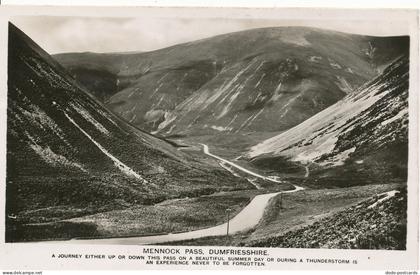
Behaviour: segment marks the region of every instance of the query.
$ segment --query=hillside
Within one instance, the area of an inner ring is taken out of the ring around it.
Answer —
[[[55,222],[59,220],[138,205],[150,204],[170,198],[191,197],[223,190],[252,189],[252,185],[246,181],[238,178],[221,168],[197,160],[183,153],[166,141],[139,130],[115,116],[99,103],[82,88],[78,86],[62,67],[28,37],[10,23],[9,33],[7,136],[6,222],[7,226],[6,240],[20,240],[24,237],[16,233],[17,228],[26,224]]]
[[[255,165],[276,170],[281,168],[277,164],[289,162],[296,163],[302,166],[306,166],[308,181],[315,186],[323,185],[336,186],[365,184],[384,180],[388,182],[397,181],[405,182],[407,174],[408,148],[408,100],[409,66],[408,58],[404,55],[387,67],[383,73],[333,105],[300,124],[278,135],[268,139],[252,147],[245,157]]]
[[[280,236],[271,237],[266,239],[247,244],[247,246],[268,247],[317,248],[348,249],[370,249],[405,250],[406,246],[406,236],[407,202],[406,189],[400,189],[387,192],[373,197],[345,210],[317,221],[311,225],[295,230],[290,231]]]
[[[77,53],[62,54],[53,56],[84,85],[89,88],[115,112],[128,121],[148,131],[152,131],[164,136],[179,135],[201,135],[219,133],[237,133],[259,131],[284,131],[296,125],[341,99],[353,90],[374,77],[387,65],[408,49],[408,37],[374,37],[355,35],[304,27],[279,27],[250,30],[222,35],[150,52],[137,54],[111,54]]]

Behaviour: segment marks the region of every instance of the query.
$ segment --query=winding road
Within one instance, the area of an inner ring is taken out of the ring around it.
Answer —
[[[220,157],[209,152],[209,149],[207,145],[205,144],[201,144],[203,147],[203,152],[208,155],[214,158],[229,164],[230,165],[238,169],[255,177],[270,181],[278,183],[284,183],[278,180],[263,176],[244,168],[230,161],[224,159]]]
[[[63,242],[93,244],[128,244],[133,245],[148,244],[152,244],[201,238],[204,237],[225,235],[227,230],[227,223],[225,223],[220,225],[204,229],[203,229],[180,233],[150,236],[134,237],[109,238],[105,239],[73,239],[66,241],[57,241],[61,244]],[[303,190],[304,188],[294,185],[295,189],[291,190],[265,194],[255,196],[249,204],[240,212],[236,216],[229,220],[229,235],[250,229],[257,225],[264,213],[264,211],[270,199],[275,196],[281,193],[290,193]],[[281,181],[260,175],[254,172],[248,170],[234,163],[224,159],[209,152],[208,146],[202,143],[204,153],[214,158],[224,162],[244,172],[256,177],[274,182],[281,183]]]

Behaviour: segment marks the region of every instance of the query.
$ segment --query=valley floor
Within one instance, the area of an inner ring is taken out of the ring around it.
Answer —
[[[403,187],[398,184],[381,184],[377,185],[362,186],[334,189],[321,189],[313,190],[307,189],[300,192],[278,195],[271,200],[260,223],[253,229],[248,231],[228,236],[211,237],[177,242],[165,243],[165,245],[190,245],[213,246],[258,246],[297,247],[311,247],[312,242],[316,242],[314,235],[310,241],[292,242],[287,245],[277,240],[281,240],[281,236],[288,236],[287,233],[299,240],[303,232],[308,228],[315,227],[320,228],[319,224],[330,218],[334,220],[336,215],[339,215],[345,211],[349,211],[359,203],[371,205],[376,195]],[[338,237],[331,234],[330,238],[334,237],[339,241],[341,237],[344,243],[347,236],[343,235]],[[378,229],[386,233],[387,228],[385,227]],[[331,248],[347,248],[337,246],[329,247]],[[340,228],[334,228],[338,234]],[[406,244],[396,244],[395,247],[397,247]],[[398,211],[404,212],[404,209],[398,209]],[[405,219],[401,216],[401,220]]]
[[[256,195],[290,190],[290,184],[283,184],[261,180],[259,182],[263,188],[250,190],[242,190],[216,193],[193,198],[184,198],[167,200],[157,204],[145,206],[142,205],[75,218],[53,223],[29,224],[23,229],[30,240],[39,240],[39,235],[45,236],[44,240],[70,239],[75,237],[85,239],[79,242],[91,243],[101,243],[101,240],[88,240],[91,238],[96,239],[113,238],[108,241],[104,240],[105,243],[119,243],[119,239],[126,244],[137,244],[134,237],[130,242],[131,237],[149,236],[153,235],[158,236],[170,233],[175,235],[180,232],[189,232],[205,228],[224,227],[227,220],[226,209],[230,209],[230,218],[234,217],[244,209]],[[269,239],[310,226],[324,218],[330,217],[378,194],[393,190],[403,185],[393,183],[329,189],[307,189],[296,192],[278,194],[270,199],[258,224],[252,229],[235,234],[198,238],[190,240],[183,240],[166,243],[172,245],[264,246],[274,242]],[[203,154],[198,145],[183,148],[193,154]],[[251,176],[237,169],[232,171],[242,177]],[[207,162],[216,161],[208,155],[201,155]],[[68,229],[66,234],[60,234],[64,228]]]
[[[272,193],[288,190],[293,190],[293,185],[286,183],[281,183],[274,180],[267,180],[262,176],[258,178],[247,174],[246,169],[242,171],[236,168],[224,166],[238,177],[247,177],[256,189],[220,192],[192,198],[188,197],[167,200],[153,205],[141,205],[74,218],[53,222],[25,224],[15,229],[19,235],[25,236],[24,241],[31,241],[79,238],[107,238],[158,235],[181,232],[187,232],[219,225],[227,221],[227,209],[230,209],[230,218],[234,217],[249,204],[254,197],[261,194]],[[212,163],[219,166],[223,160],[211,155],[208,150],[205,156],[202,151],[205,147],[198,145],[190,148],[204,161]]]

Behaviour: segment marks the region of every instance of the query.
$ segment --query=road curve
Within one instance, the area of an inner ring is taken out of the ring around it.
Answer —
[[[208,155],[214,158],[229,164],[230,165],[238,169],[255,177],[270,181],[278,183],[283,183],[283,182],[278,180],[263,176],[251,171],[236,164],[230,161],[224,159],[209,152],[209,149],[207,145],[205,144],[201,144],[203,147],[203,152]]]
[[[225,235],[227,231],[227,223],[225,223],[220,225],[204,229],[180,233],[160,235],[137,237],[108,238],[106,239],[73,239],[66,241],[52,241],[59,243],[68,242],[78,244],[112,244],[131,245],[152,244],[201,238],[202,237],[216,236]],[[291,190],[265,194],[255,196],[247,206],[233,218],[229,220],[229,235],[250,229],[257,225],[264,213],[264,211],[270,199],[275,196],[281,193],[290,193],[299,191],[304,189],[304,188],[294,185],[295,189]],[[280,183],[281,182],[274,179],[268,178],[248,170],[236,164],[210,153],[207,145],[202,144],[204,153],[210,156],[227,163],[244,172],[263,179]]]

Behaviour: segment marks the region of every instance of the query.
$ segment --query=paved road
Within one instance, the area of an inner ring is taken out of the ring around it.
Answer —
[[[99,244],[132,244],[132,245],[160,243],[173,241],[177,241],[200,238],[203,237],[225,235],[227,230],[227,223],[225,223],[220,225],[204,229],[186,232],[182,233],[159,235],[139,237],[110,238],[108,239],[74,239],[66,241],[58,241],[58,243],[68,242],[72,243]],[[239,213],[236,216],[229,220],[229,234],[236,233],[250,229],[257,225],[264,213],[264,211],[270,199],[271,198],[281,193],[290,193],[299,191],[305,189],[294,185],[295,189],[291,190],[259,195],[255,196],[249,204]],[[205,153],[210,156],[227,163],[244,172],[263,179],[280,183],[280,181],[263,176],[248,170],[236,164],[210,153],[207,145],[202,144],[204,152]]]
[[[209,149],[207,145],[205,144],[200,144],[204,147],[203,148],[204,153],[214,158],[229,164],[230,165],[234,167],[255,177],[270,181],[278,183],[282,183],[284,182],[275,179],[269,178],[271,177],[266,177],[251,171],[236,164],[232,162],[222,158],[209,152]]]

